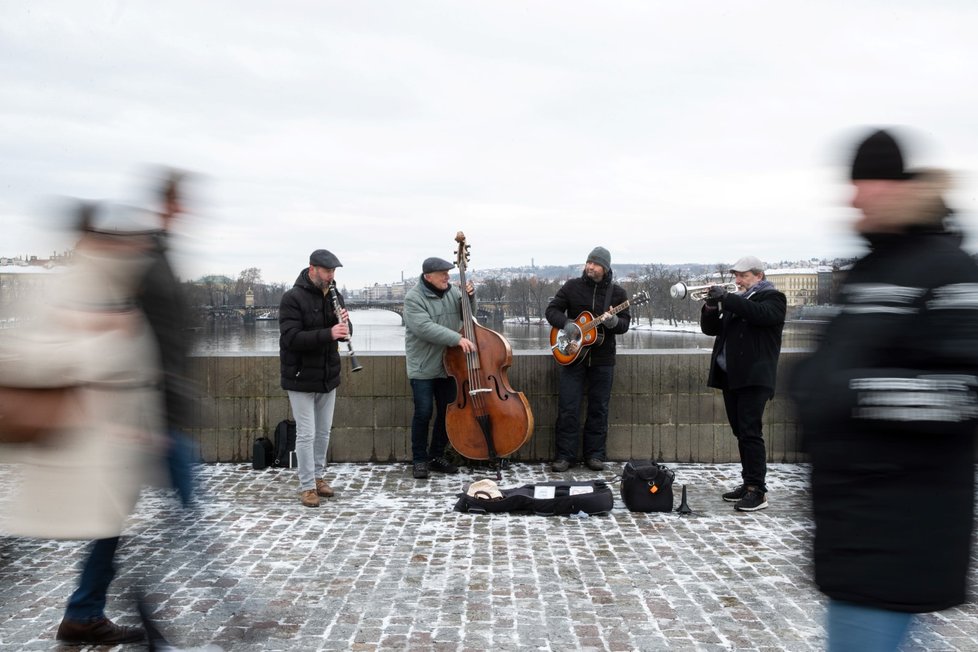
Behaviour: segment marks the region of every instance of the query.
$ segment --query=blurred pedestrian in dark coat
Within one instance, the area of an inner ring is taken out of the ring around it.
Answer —
[[[840,314],[829,324],[815,353],[796,368],[791,385],[812,467],[812,493],[815,523],[814,556],[815,582],[830,599],[827,620],[829,650],[896,650],[905,636],[913,614],[944,609],[965,602],[973,522],[975,482],[975,434],[978,417],[978,265],[964,250],[942,197],[950,184],[948,174],[937,170],[906,171],[900,146],[889,132],[880,130],[869,135],[859,146],[852,165],[853,205],[861,213],[854,226],[871,250],[854,264],[839,292]]]

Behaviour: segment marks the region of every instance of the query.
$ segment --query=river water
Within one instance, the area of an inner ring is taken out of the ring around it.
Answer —
[[[239,321],[223,322],[210,322],[197,331],[193,350],[196,355],[219,355],[237,353],[261,355],[278,353],[279,325],[277,321],[260,321],[247,325]],[[357,310],[350,313],[351,321],[354,325],[353,347],[356,352],[404,352],[404,329],[399,315],[385,310]],[[713,339],[700,333],[696,324],[686,324],[679,328],[656,324],[653,328],[644,323],[618,338],[618,347],[624,349],[712,349]],[[545,324],[520,324],[507,322],[503,324],[484,324],[506,337],[513,350],[530,350],[549,351],[550,326]],[[813,329],[805,327],[794,328],[789,325],[785,332],[783,348],[807,348],[813,341]]]

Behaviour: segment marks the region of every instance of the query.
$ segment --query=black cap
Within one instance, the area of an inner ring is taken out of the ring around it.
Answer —
[[[896,140],[887,132],[883,130],[877,130],[862,141],[858,147],[852,163],[851,177],[852,181],[865,180],[906,180],[912,178],[913,174],[905,170],[902,152]]]
[[[436,257],[431,257],[424,260],[422,267],[423,274],[426,274],[434,272],[447,271],[453,269],[455,265],[443,259]]]
[[[336,256],[329,251],[324,249],[318,249],[311,254],[309,261],[311,265],[330,269],[342,267],[342,264]]]

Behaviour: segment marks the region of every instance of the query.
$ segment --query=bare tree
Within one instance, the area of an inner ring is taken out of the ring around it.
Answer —
[[[532,306],[538,319],[544,319],[546,307],[561,285],[558,281],[552,280],[540,279],[535,276],[529,279],[529,290],[532,302]]]
[[[532,295],[530,287],[530,280],[522,275],[511,280],[507,294],[513,315],[522,317],[528,323],[530,319],[530,309],[532,305]]]
[[[480,305],[483,309],[491,309],[495,319],[501,320],[505,315],[501,305],[506,301],[507,285],[502,281],[495,277],[490,277],[479,284],[478,290]]]

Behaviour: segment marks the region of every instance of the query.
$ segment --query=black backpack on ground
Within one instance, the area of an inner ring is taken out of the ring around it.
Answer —
[[[675,473],[667,467],[650,460],[631,460],[623,467],[620,489],[622,499],[628,509],[633,512],[671,512],[673,508],[673,486]]]
[[[613,509],[614,501],[613,493],[608,485],[602,481],[551,481],[498,490],[501,495],[494,498],[479,491],[475,497],[464,493],[458,495],[459,499],[454,507],[455,511],[477,513],[514,512],[544,515],[574,515],[582,512],[589,515],[609,513]]]
[[[296,422],[289,418],[278,423],[275,429],[274,436],[274,450],[271,464],[276,467],[285,468],[291,468],[293,465],[292,459],[296,444]]]
[[[262,470],[268,467],[273,461],[273,444],[271,440],[266,437],[258,437],[253,444],[253,457],[252,461],[253,469],[258,470]]]

